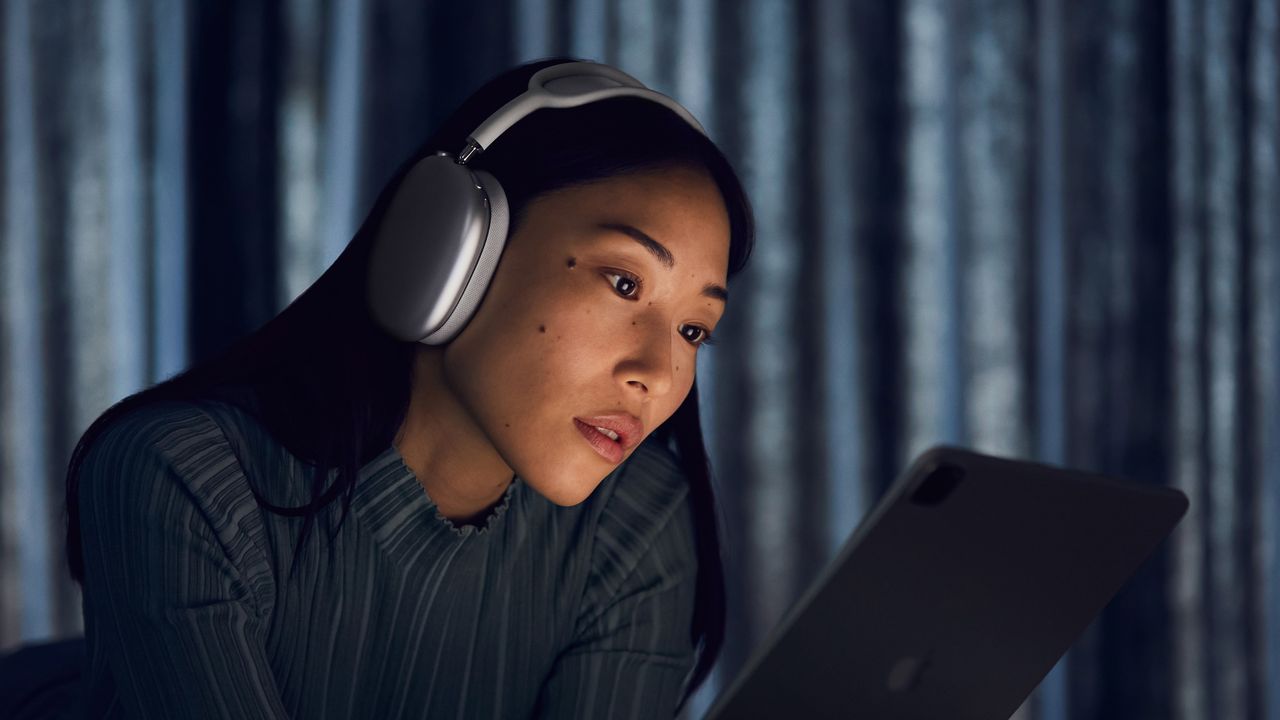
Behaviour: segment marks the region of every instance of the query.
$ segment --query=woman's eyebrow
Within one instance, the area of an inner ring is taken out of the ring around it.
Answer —
[[[672,269],[675,264],[674,256],[665,246],[644,232],[626,223],[610,222],[599,222],[596,227],[621,233],[631,238],[637,242],[658,259],[661,264],[668,269]],[[708,283],[702,290],[701,294],[709,298],[717,299],[727,304],[728,296],[727,290],[723,286],[712,283]]]
[[[639,243],[652,254],[668,269],[672,269],[675,264],[674,256],[665,246],[642,231],[626,223],[600,222],[597,227],[622,233],[630,237]]]

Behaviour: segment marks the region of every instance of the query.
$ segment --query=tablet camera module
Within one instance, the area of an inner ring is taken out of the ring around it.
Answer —
[[[964,478],[966,472],[962,467],[951,464],[941,464],[926,476],[912,493],[910,499],[913,504],[924,506],[935,506],[943,502],[951,494]]]

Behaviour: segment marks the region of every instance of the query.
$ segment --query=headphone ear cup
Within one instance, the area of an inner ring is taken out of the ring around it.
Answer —
[[[459,165],[445,152],[420,159],[404,177],[379,224],[368,259],[366,299],[372,320],[385,331],[400,340],[438,344],[447,342],[470,317],[486,288],[506,238],[507,217],[505,195],[491,175]],[[501,209],[496,220],[491,209],[496,203]]]
[[[443,344],[453,339],[474,315],[487,292],[508,239],[509,219],[509,209],[505,192],[498,180],[492,174],[476,169],[473,174],[486,198],[488,213],[487,232],[477,261],[458,302],[441,327],[422,340],[423,344],[436,345]]]

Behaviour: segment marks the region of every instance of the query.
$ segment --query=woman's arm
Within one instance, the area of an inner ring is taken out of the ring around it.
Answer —
[[[574,642],[560,653],[540,693],[534,716],[538,718],[671,718],[696,657],[690,636],[697,570],[691,513],[686,495],[666,520],[646,551],[639,555],[631,567],[617,565],[618,540],[603,535],[595,542],[593,568]]]
[[[205,510],[158,443],[172,436],[161,423],[133,422],[114,427],[99,437],[83,466],[80,488],[81,528],[85,561],[84,610],[90,653],[104,657],[126,718],[287,718],[264,651],[264,625],[252,596],[252,589],[215,531]],[[219,462],[223,455],[209,454],[206,462]]]

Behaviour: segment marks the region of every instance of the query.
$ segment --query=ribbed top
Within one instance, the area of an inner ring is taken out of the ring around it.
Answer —
[[[164,402],[132,412],[114,422],[94,444],[81,469],[80,506],[85,566],[84,617],[89,658],[86,692],[93,717],[382,718],[670,717],[695,658],[690,636],[697,566],[686,482],[670,451],[646,441],[581,504],[564,508],[549,502],[517,477],[481,526],[454,527],[438,510],[393,445],[361,467],[346,522],[331,542],[325,513],[313,528],[296,573],[286,577],[303,519],[278,516],[259,508],[245,476],[274,504],[299,505],[307,499],[314,470],[295,459],[247,414],[221,403]],[[341,515],[341,498],[324,512]]]

